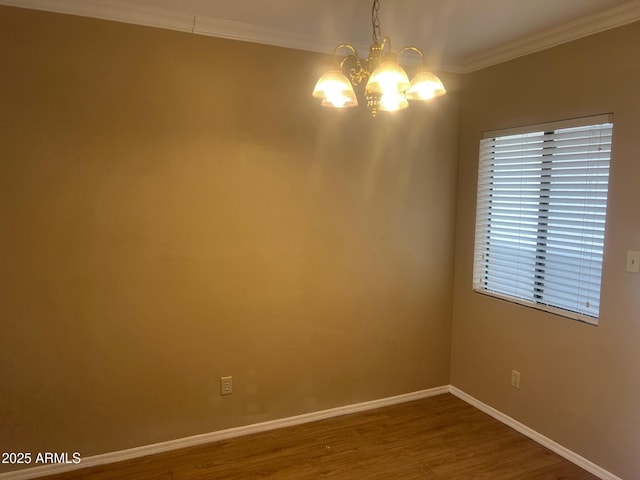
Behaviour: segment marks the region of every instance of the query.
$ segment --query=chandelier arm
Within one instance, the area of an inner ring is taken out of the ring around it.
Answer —
[[[347,61],[352,58],[355,58],[356,62],[356,65],[359,65],[359,61],[357,57],[358,56],[351,55],[347,55],[346,57],[345,55],[339,63],[339,69],[342,71],[344,71],[344,66]]]
[[[389,37],[384,37],[382,40],[380,50],[381,53],[385,52],[384,51],[385,47],[387,47],[389,54],[391,51],[391,41]]]
[[[351,55],[347,55],[339,62],[338,62],[341,68],[347,58],[353,56],[359,64],[361,60],[359,56],[355,47],[348,43],[343,43],[336,46],[333,51],[332,55],[335,61],[337,59],[338,53],[341,49],[348,49],[351,53]]]
[[[408,51],[410,51],[419,54],[424,65],[426,62],[426,58],[424,54],[419,48],[412,46],[408,46],[403,48],[398,52],[398,58],[403,52]]]
[[[342,43],[335,47],[333,54],[334,61],[336,62],[340,70],[344,72],[345,65],[349,60],[353,59],[355,63],[354,67],[349,69],[348,73],[352,83],[355,86],[360,85],[364,80],[368,78],[370,73],[364,64],[355,47],[348,43]],[[338,61],[338,52],[343,49],[347,49],[350,53],[341,57]]]

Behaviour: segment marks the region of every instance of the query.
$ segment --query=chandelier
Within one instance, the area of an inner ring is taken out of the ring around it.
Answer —
[[[412,46],[403,47],[398,53],[391,52],[391,40],[387,37],[380,39],[380,26],[378,15],[380,0],[373,0],[372,19],[373,40],[366,60],[360,57],[355,47],[348,43],[342,43],[336,46],[332,54],[334,66],[318,80],[313,92],[313,97],[321,99],[321,106],[343,108],[358,106],[358,101],[354,88],[355,86],[361,93],[364,86],[364,97],[371,114],[375,117],[379,111],[395,111],[407,108],[410,101],[427,101],[447,93],[440,79],[428,70],[425,57],[421,50]],[[412,52],[420,56],[421,62],[411,82],[405,71],[398,63],[398,57],[405,52]],[[348,54],[339,56],[338,51],[348,50]]]

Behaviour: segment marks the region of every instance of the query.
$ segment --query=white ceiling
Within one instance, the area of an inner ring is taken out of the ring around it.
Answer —
[[[640,20],[640,0],[382,0],[379,14],[382,36],[392,37],[394,51],[409,44],[421,48],[434,68],[460,72],[467,72],[600,31]],[[126,2],[121,0],[0,0],[0,4],[68,13],[186,31],[203,34],[329,53],[337,43],[350,42],[364,54],[371,41],[371,0],[135,0]]]

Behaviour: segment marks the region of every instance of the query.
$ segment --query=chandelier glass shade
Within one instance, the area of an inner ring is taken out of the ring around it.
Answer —
[[[352,86],[347,77],[339,69],[334,69],[324,74],[318,81],[313,93],[314,97],[322,99],[321,106],[331,106],[337,108],[351,107],[357,105],[357,99]]]
[[[347,43],[338,44],[333,51],[333,68],[318,79],[312,96],[321,100],[321,105],[336,108],[356,107],[359,103],[356,88],[365,99],[371,114],[375,117],[379,111],[397,111],[407,108],[410,101],[427,101],[445,94],[446,90],[440,79],[427,68],[425,57],[421,50],[412,46],[404,47],[396,54],[391,51],[391,42],[388,37],[380,38],[380,27],[378,17],[380,0],[374,0],[372,10],[373,41],[366,59],[360,57],[355,47]],[[411,81],[405,71],[398,62],[398,57],[405,52],[412,52],[420,56],[421,63]],[[346,49],[346,54],[339,54]]]

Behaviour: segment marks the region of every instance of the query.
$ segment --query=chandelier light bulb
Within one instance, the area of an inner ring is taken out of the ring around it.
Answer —
[[[407,108],[409,104],[405,96],[400,93],[394,92],[390,92],[382,95],[380,101],[380,105],[379,109],[382,111],[386,111],[391,112],[401,110]]]
[[[389,94],[400,94],[409,89],[410,83],[407,74],[397,62],[392,60],[387,60],[380,64],[372,73],[366,86],[366,93],[375,93],[384,95]]]

